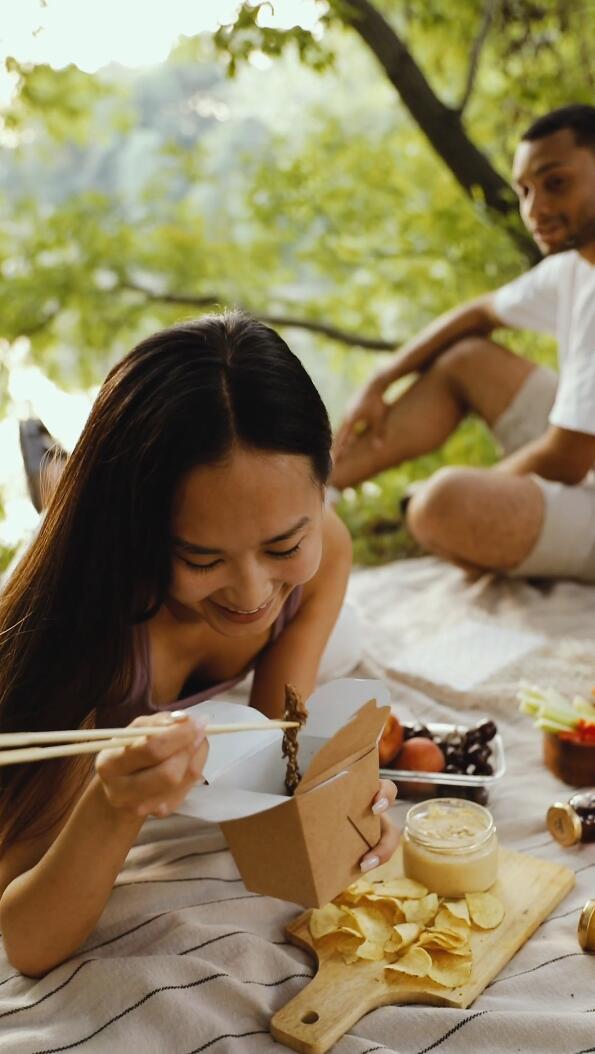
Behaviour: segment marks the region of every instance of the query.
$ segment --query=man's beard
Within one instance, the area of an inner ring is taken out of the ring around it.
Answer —
[[[580,218],[574,230],[569,232],[566,238],[559,244],[546,249],[544,255],[548,256],[557,254],[571,250],[579,250],[588,244],[595,244],[595,214],[589,214]]]

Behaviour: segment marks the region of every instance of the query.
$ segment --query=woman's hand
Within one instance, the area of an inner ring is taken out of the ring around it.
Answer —
[[[202,774],[208,751],[204,727],[182,712],[137,717],[128,727],[153,725],[163,728],[162,734],[143,737],[137,745],[102,751],[96,758],[97,776],[107,799],[112,807],[125,810],[142,817],[152,814],[161,818],[175,811]]]
[[[400,832],[385,815],[380,815],[381,827],[381,837],[378,843],[360,860],[360,867],[363,873],[371,870],[390,859],[398,844],[400,837]],[[372,803],[372,812],[381,814],[387,811],[395,802],[397,795],[396,785],[391,780],[381,780],[379,790]]]

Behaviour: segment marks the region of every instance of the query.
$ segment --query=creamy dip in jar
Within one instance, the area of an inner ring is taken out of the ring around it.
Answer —
[[[466,893],[485,891],[497,880],[498,846],[494,821],[486,808],[471,801],[454,798],[424,800],[408,810],[402,840],[404,875],[420,882],[431,891],[443,896],[461,896]]]

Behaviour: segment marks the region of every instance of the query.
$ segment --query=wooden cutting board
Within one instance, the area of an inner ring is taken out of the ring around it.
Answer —
[[[323,1054],[368,1012],[382,1005],[416,1003],[464,1008],[470,1005],[574,886],[576,876],[569,868],[500,848],[499,878],[493,889],[505,905],[505,917],[498,928],[487,931],[472,930],[473,969],[470,979],[465,985],[456,989],[447,989],[430,980],[404,976],[398,980],[385,979],[383,963],[365,962],[347,965],[337,956],[325,951],[319,956],[313,945],[308,926],[309,910],[299,916],[287,929],[289,940],[316,956],[320,964],[317,974],[296,997],[274,1015],[271,1021],[271,1032],[275,1039],[301,1054]],[[393,874],[402,874],[400,851],[383,870],[383,877]]]

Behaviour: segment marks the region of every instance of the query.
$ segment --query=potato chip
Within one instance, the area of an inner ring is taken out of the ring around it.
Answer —
[[[463,984],[469,979],[472,968],[472,960],[471,955],[465,958],[457,957],[447,952],[433,951],[431,957],[431,965],[428,972],[428,976],[437,983],[450,988],[454,988]]]
[[[404,877],[402,878],[394,878],[378,883],[374,883],[374,888],[373,892],[382,892],[383,895],[388,895],[400,898],[420,898],[425,897],[428,893],[428,889],[416,881]],[[375,888],[379,885],[381,886],[381,890]]]
[[[417,939],[421,931],[421,926],[416,923],[404,923],[393,926],[393,933],[385,945],[385,952],[390,953],[403,951],[407,946]]]
[[[488,892],[480,893],[466,894],[466,900],[473,923],[478,927],[482,929],[492,929],[497,927],[501,923],[504,916],[504,907],[501,901],[494,895]]]
[[[419,942],[420,945],[430,950],[434,949],[452,952],[466,953],[470,946],[468,938],[462,938],[455,934],[446,933],[440,930],[432,928],[425,931],[420,935]]]
[[[322,907],[312,911],[309,920],[309,926],[311,934],[316,940],[330,933],[336,932],[339,928],[344,917],[344,911],[332,902]]]
[[[439,903],[438,896],[434,893],[430,893],[424,897],[412,900],[408,899],[402,901],[400,907],[407,922],[417,922],[422,924],[426,924],[433,920],[438,910]]]
[[[383,949],[386,942],[391,936],[393,932],[392,924],[383,913],[373,906],[360,904],[353,908],[349,909],[349,914],[354,920],[364,938],[377,944]]]
[[[455,917],[464,920],[469,926],[471,922],[467,902],[463,899],[459,899],[455,900],[443,900],[442,907]]]
[[[324,943],[331,944],[334,951],[338,953],[346,964],[352,964],[358,961],[357,951],[362,939],[343,934],[335,934],[333,939],[327,936]]]
[[[364,896],[373,892],[373,888],[370,882],[363,878],[359,878],[356,882],[351,885],[335,899],[334,903],[356,903]]]
[[[472,970],[471,925],[490,930],[501,923],[504,913],[503,904],[491,893],[468,894],[463,898],[443,899],[417,882],[388,874],[385,880],[360,878],[330,904],[312,911],[310,918],[310,931],[317,945],[331,954],[336,953],[348,964],[385,962],[385,969],[395,975],[404,974],[421,978],[429,977],[436,983],[448,988],[458,987],[468,980]]]
[[[372,893],[364,897],[360,903],[373,904],[378,910],[382,912],[391,923],[406,921],[402,908],[400,899],[395,897]]]
[[[449,911],[442,906],[434,918],[434,928],[442,932],[464,940],[468,939],[471,925],[464,920],[456,917]]]
[[[397,973],[403,973],[421,978],[427,976],[432,964],[432,959],[428,952],[422,948],[415,946],[409,948],[405,954],[399,958],[396,962],[386,965],[385,970]]]
[[[356,957],[360,959],[372,961],[379,961],[384,959],[384,945],[368,939],[357,947]]]

